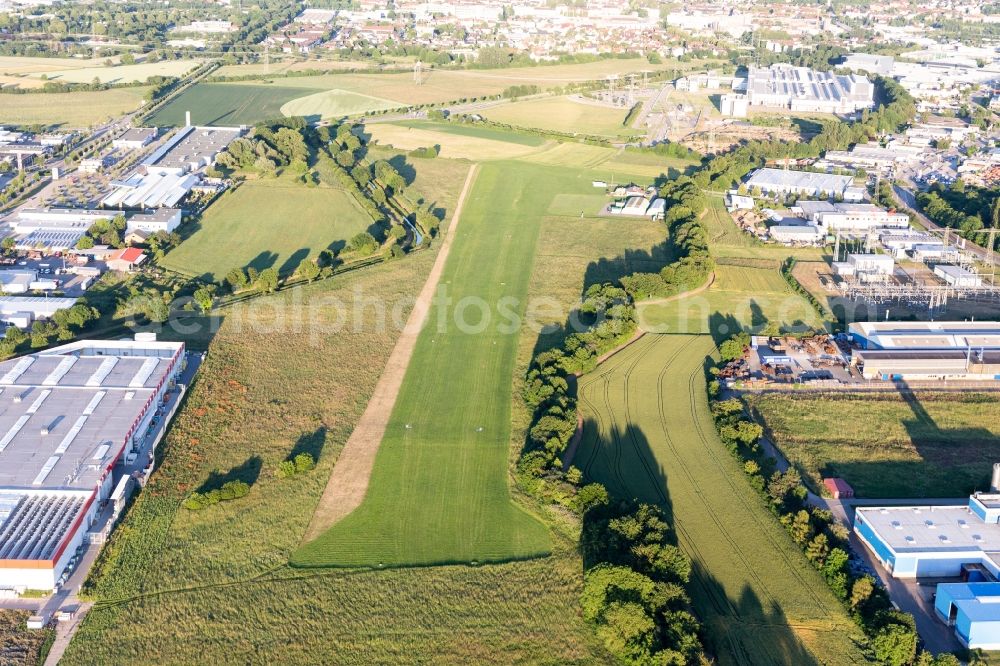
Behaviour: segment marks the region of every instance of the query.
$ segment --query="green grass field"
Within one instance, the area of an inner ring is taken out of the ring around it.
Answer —
[[[466,206],[442,280],[454,304],[470,299],[489,308],[485,316],[477,304],[465,313],[466,327],[456,322],[462,311],[437,303],[429,316],[430,326],[421,333],[377,457],[363,505],[294,555],[291,563],[302,566],[404,565],[521,559],[546,554],[552,546],[545,526],[510,501],[507,476],[510,430],[511,377],[519,332],[496,308],[506,298],[513,312],[521,313],[543,214],[553,193],[563,188],[566,178],[545,169],[490,163],[482,168]]]
[[[383,73],[335,73],[287,78],[280,77],[252,83],[198,83],[158,111],[150,122],[165,126],[182,124],[185,110],[190,110],[196,123],[251,124],[280,115],[282,105],[297,100],[289,109],[309,115],[326,112],[336,117],[343,109],[388,108],[361,98],[374,98],[378,104],[392,106],[446,102],[467,98],[496,95],[512,85],[534,84],[546,89],[565,85],[569,82],[599,79],[609,74],[677,67],[695,66],[700,63],[674,63],[652,66],[645,59],[633,58],[602,61],[584,64],[486,70],[428,70],[418,86],[411,72]],[[224,68],[219,75],[240,75],[245,70]],[[309,68],[310,63],[302,63],[300,68]]]
[[[235,84],[199,83],[187,89],[155,112],[148,120],[149,124],[160,126],[180,126],[185,123],[185,111],[191,111],[192,122],[201,125],[253,125],[268,119],[282,117],[281,107],[291,100],[311,94],[312,90],[298,86],[299,79],[290,79],[288,84]]]
[[[10,124],[31,124],[56,125],[66,128],[85,128],[138,108],[147,89],[143,87],[133,87],[89,92],[51,93],[32,93],[4,95],[0,107],[4,122]]]
[[[350,115],[357,115],[372,111],[396,108],[400,106],[398,102],[343,90],[336,89],[296,98],[282,105],[280,111],[283,116],[303,116],[313,120],[323,120],[336,119]]]
[[[405,316],[435,257],[433,250],[262,299],[249,307],[224,308],[208,358],[161,448],[161,464],[102,553],[94,596],[98,602],[78,631],[62,663],[68,665],[233,663],[318,664],[483,663],[502,653],[513,664],[604,664],[608,658],[576,611],[581,583],[579,562],[571,527],[553,528],[553,555],[544,559],[481,567],[456,566],[375,571],[329,570],[306,572],[285,567],[290,554],[297,548],[341,448],[368,401],[397,336],[393,326],[381,326],[375,307],[354,305],[375,299]],[[250,497],[202,512],[182,510],[179,502],[194,488],[230,473],[252,482]],[[295,450],[318,453],[318,469],[291,481],[275,478],[274,468]],[[125,630],[130,640],[115,640]]]
[[[818,493],[823,477],[842,476],[864,497],[963,497],[978,489],[987,489],[992,463],[1000,458],[1000,404],[992,396],[972,393],[967,394],[918,392],[912,395],[888,394],[798,394],[764,395],[746,394],[746,398],[784,455],[796,465]]]
[[[579,381],[579,398],[585,421],[584,437],[574,461],[589,478],[606,484],[615,494],[662,504],[672,517],[680,545],[695,563],[691,591],[697,615],[703,623],[710,651],[722,666],[733,664],[822,664],[839,665],[868,663],[856,643],[861,634],[819,576],[770,513],[716,435],[706,399],[704,361],[714,348],[710,336],[646,336]]]
[[[641,131],[626,127],[622,124],[629,109],[617,109],[576,101],[568,97],[555,97],[532,100],[518,101],[487,109],[482,114],[489,120],[522,127],[528,127],[554,131],[616,137],[641,133]]]
[[[640,326],[647,331],[657,333],[699,334],[708,333],[724,338],[743,327],[759,327],[773,321],[788,329],[821,328],[823,322],[808,301],[791,290],[781,277],[778,265],[768,268],[719,264],[715,268],[715,282],[706,291],[663,303],[640,304],[638,311]]]
[[[162,263],[166,268],[190,275],[203,276],[216,281],[223,279],[228,271],[235,267],[253,266],[259,270],[275,266],[283,275],[293,271],[303,258],[317,256],[321,250],[333,246],[339,249],[355,234],[370,227],[371,220],[347,192],[327,186],[308,188],[284,177],[276,179],[248,181],[212,204],[202,217],[199,228],[166,256]]]

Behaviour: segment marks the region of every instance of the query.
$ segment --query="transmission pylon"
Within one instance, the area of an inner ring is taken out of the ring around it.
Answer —
[[[413,80],[415,85],[421,85],[423,81],[423,68],[421,60],[417,60],[414,64],[413,76]]]

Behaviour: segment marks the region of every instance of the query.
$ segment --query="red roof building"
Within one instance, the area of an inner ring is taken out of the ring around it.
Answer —
[[[112,253],[108,258],[106,263],[109,269],[122,272],[129,272],[139,265],[146,259],[146,255],[138,248],[123,248]]]
[[[827,478],[823,480],[824,486],[834,499],[854,498],[854,493],[853,488],[842,478]]]

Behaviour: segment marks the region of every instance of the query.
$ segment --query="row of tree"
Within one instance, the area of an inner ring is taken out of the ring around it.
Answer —
[[[704,283],[714,268],[714,263],[709,253],[707,229],[700,218],[706,204],[704,195],[691,178],[683,176],[664,185],[658,194],[666,201],[665,221],[670,241],[678,258],[656,273],[636,273],[622,278],[621,282],[632,298],[637,300],[669,296],[697,287]]]

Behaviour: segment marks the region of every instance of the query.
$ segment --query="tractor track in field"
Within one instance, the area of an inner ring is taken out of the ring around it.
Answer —
[[[365,410],[340,453],[330,477],[301,542],[308,542],[355,510],[364,500],[377,454],[421,331],[429,317],[432,304],[455,238],[463,209],[479,169],[478,164],[473,164],[470,168],[454,210],[446,235],[433,266],[393,349]]]
[[[657,405],[662,436],[671,454],[676,460],[674,471],[683,475],[699,497],[698,501],[758,592],[763,608],[782,607],[778,600],[757,572],[736,541],[724,527],[719,511],[702,496],[689,459],[682,455],[671,435],[665,406],[666,394],[664,390],[667,374],[677,371],[676,362],[700,337],[691,336],[669,354],[657,376]],[[626,428],[634,421],[629,402],[635,371],[647,358],[656,343],[651,335],[619,353],[621,363],[616,370],[599,373],[589,385],[588,390],[579,392],[580,406],[600,432],[614,426],[605,419],[604,410],[613,415],[611,407],[613,373],[621,373],[623,406],[621,419]],[[745,618],[728,595],[717,593],[706,577],[712,574],[703,567],[695,567],[694,575],[701,597],[711,604],[719,618],[729,617],[739,622],[734,627],[724,623],[716,623],[723,632],[722,640],[735,662],[742,665],[755,663],[755,656],[748,649],[746,631],[777,626],[821,632],[829,631],[813,623],[771,622],[754,622],[752,618]],[[670,499],[658,482],[659,477],[650,460],[640,454],[641,446],[635,433],[619,432],[615,427],[611,433],[614,451],[607,451],[610,477],[624,489],[628,488],[623,462],[626,456],[625,446],[632,447],[654,491],[664,504]],[[708,454],[707,461],[727,478],[725,482],[733,493],[739,495],[740,489],[724,468],[718,451],[712,450],[712,442],[706,426],[700,422],[696,394],[699,368],[695,367],[687,378],[689,410],[694,427],[694,435]],[[808,591],[806,595],[820,609],[825,607],[824,602],[798,571],[798,565],[771,533],[767,533],[765,538],[795,582]],[[683,541],[687,552],[697,562],[706,562],[701,549],[683,522],[673,514],[674,528]],[[594,446],[583,466],[583,471],[592,478],[600,450]]]
[[[692,420],[698,433],[698,436],[712,460],[734,493],[739,494],[736,483],[730,475],[726,473],[716,451],[713,451],[708,438],[702,425],[696,417],[696,410],[694,386],[697,380],[699,371],[696,367],[689,377],[689,397]],[[775,551],[781,554],[782,559],[786,566],[786,570],[790,571],[797,582],[801,584],[803,588],[809,591],[809,595],[820,609],[826,605],[815,591],[814,587],[804,580],[783,548],[777,543],[772,535],[768,534],[766,538]]]

